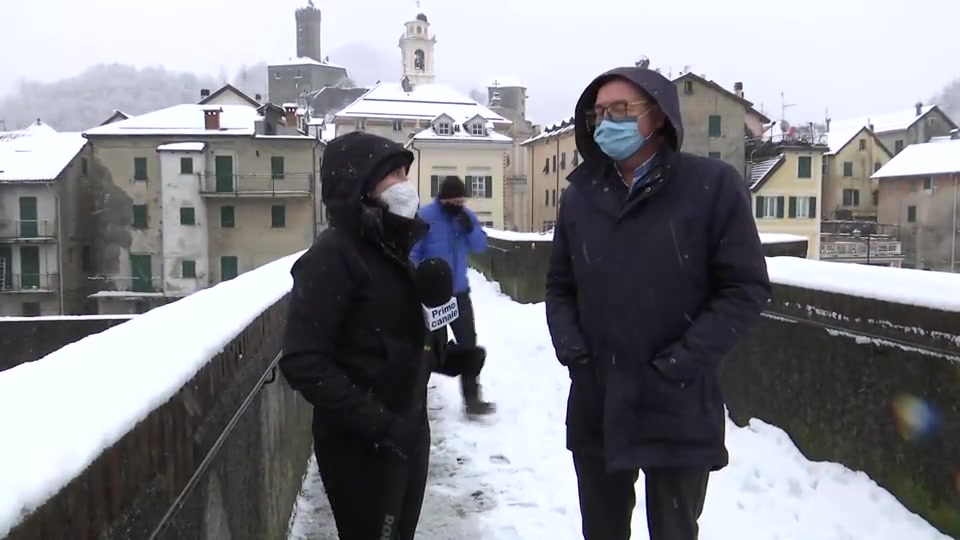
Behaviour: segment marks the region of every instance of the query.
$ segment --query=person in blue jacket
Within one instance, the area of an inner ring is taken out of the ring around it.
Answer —
[[[450,325],[457,344],[466,347],[477,347],[475,321],[467,274],[469,253],[481,253],[487,249],[487,238],[475,214],[465,206],[467,195],[465,183],[457,176],[448,176],[441,182],[435,201],[419,209],[419,217],[429,225],[429,233],[414,246],[410,258],[417,265],[428,258],[443,258],[453,270],[454,292],[458,302],[460,314]],[[478,376],[464,373],[461,377],[461,387],[468,416],[487,415],[495,412],[495,404],[482,400]]]

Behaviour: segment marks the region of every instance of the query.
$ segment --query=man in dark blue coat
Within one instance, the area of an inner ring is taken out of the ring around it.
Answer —
[[[762,247],[752,215],[746,186],[738,171],[721,161],[682,153],[683,131],[677,92],[673,83],[655,71],[632,67],[614,69],[596,78],[584,91],[575,108],[575,138],[583,162],[568,176],[569,186],[561,201],[547,280],[546,304],[548,324],[559,361],[570,370],[571,383],[567,414],[567,448],[572,451],[578,479],[584,539],[591,540],[628,540],[639,468],[644,470],[648,529],[652,540],[695,540],[709,474],[729,463],[724,441],[725,408],[718,380],[719,364],[756,322],[771,293]]]

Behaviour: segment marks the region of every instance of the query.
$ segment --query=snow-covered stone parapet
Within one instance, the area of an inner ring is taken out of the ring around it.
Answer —
[[[506,231],[492,228],[483,228],[488,237],[510,242],[552,242],[553,238],[553,231],[542,233],[534,233]]]
[[[80,475],[94,460],[180,391],[205,366],[259,316],[285,296],[293,285],[289,270],[299,254],[294,254],[142,315],[120,325],[68,345],[40,359],[0,373],[0,411],[0,433],[4,433],[0,453],[0,535],[4,537],[18,523]]]

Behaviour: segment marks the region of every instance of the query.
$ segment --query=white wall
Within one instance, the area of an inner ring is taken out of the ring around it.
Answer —
[[[210,267],[208,237],[209,223],[205,202],[200,195],[197,174],[180,174],[181,158],[193,158],[193,171],[198,172],[206,171],[205,156],[204,152],[164,151],[160,153],[161,169],[161,194],[163,267],[163,293],[168,296],[183,296],[209,286]],[[195,225],[180,225],[180,209],[187,206],[194,207]],[[196,278],[182,278],[182,263],[185,259],[195,261]]]

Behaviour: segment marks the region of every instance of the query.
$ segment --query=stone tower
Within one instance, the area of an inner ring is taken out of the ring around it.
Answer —
[[[318,62],[322,62],[321,49],[321,11],[315,7],[312,0],[308,0],[308,6],[297,9],[295,13],[297,26],[297,57],[302,58],[309,58]]]
[[[432,84],[435,78],[434,63],[434,51],[437,37],[431,35],[429,22],[425,14],[419,13],[414,20],[405,23],[405,32],[399,40],[399,47],[402,54],[402,78],[406,79],[410,85],[415,86],[422,84]]]

